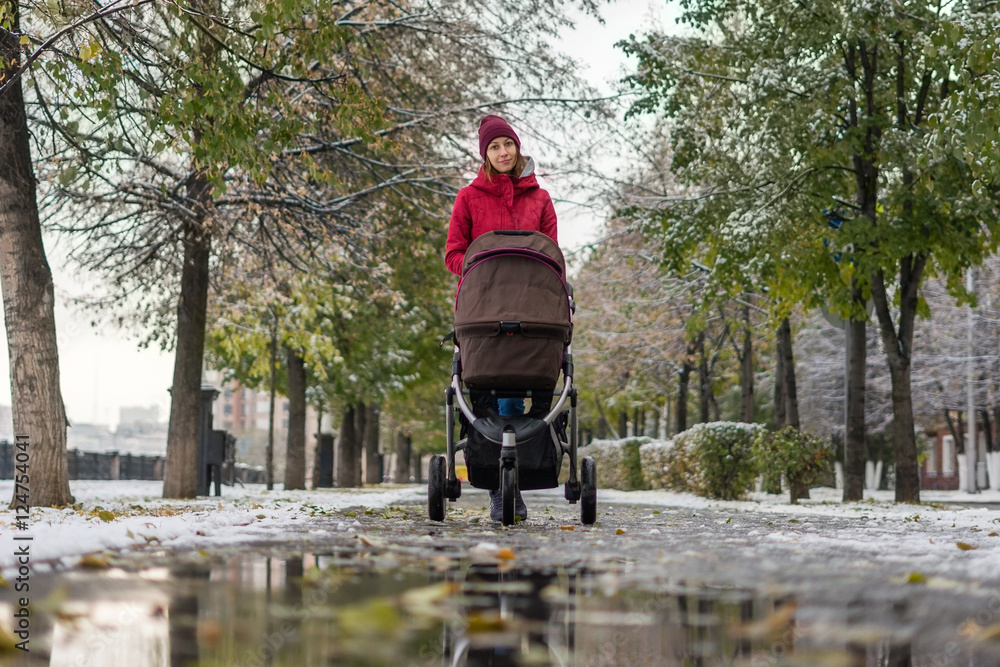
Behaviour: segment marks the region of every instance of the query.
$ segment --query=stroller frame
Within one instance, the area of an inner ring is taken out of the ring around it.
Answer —
[[[453,502],[461,496],[461,481],[457,477],[456,452],[468,450],[470,437],[456,439],[455,420],[460,416],[467,420],[470,436],[473,429],[490,442],[501,446],[497,464],[502,503],[502,524],[507,525],[515,524],[515,501],[518,490],[518,445],[547,434],[543,439],[559,450],[559,461],[566,454],[569,459],[569,476],[564,485],[564,496],[570,504],[580,503],[582,524],[591,525],[596,521],[596,470],[594,461],[590,456],[578,461],[578,441],[577,391],[574,385],[574,372],[571,345],[567,342],[564,347],[561,370],[563,381],[557,400],[542,419],[528,415],[500,416],[492,414],[485,416],[477,415],[467,398],[470,390],[463,386],[461,352],[456,342],[453,359],[451,383],[445,391],[446,423],[446,456],[433,456],[430,463],[428,491],[429,515],[432,520],[444,521],[446,498]],[[534,389],[484,389],[494,398],[532,397]],[[568,408],[564,441],[552,425]],[[575,308],[571,288],[567,288],[570,314]],[[506,331],[504,327],[520,323],[498,322],[499,330]],[[539,485],[527,488],[554,488],[559,483]],[[524,236],[526,232],[507,232],[508,236]]]

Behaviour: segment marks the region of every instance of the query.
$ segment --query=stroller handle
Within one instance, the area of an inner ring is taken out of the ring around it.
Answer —
[[[571,375],[564,376],[564,384],[558,400],[547,415],[542,420],[549,426],[562,410],[572,390],[573,380]],[[459,407],[463,414],[470,423],[474,422],[477,418],[472,409],[466,400],[462,389],[460,376],[456,373],[452,378],[452,386],[455,391],[455,397]]]

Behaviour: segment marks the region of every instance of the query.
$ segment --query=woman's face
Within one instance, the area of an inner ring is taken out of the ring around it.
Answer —
[[[518,155],[516,145],[511,137],[500,137],[490,142],[487,148],[487,157],[494,170],[499,173],[508,173],[513,169]]]

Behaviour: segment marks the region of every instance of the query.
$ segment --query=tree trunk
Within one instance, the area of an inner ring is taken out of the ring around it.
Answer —
[[[337,486],[344,488],[360,486],[360,460],[356,430],[356,408],[355,404],[349,404],[343,411],[341,425],[336,444],[337,450]]]
[[[866,341],[866,321],[850,321],[849,326],[849,344],[847,403],[847,435],[845,443],[844,488],[843,501],[859,501],[863,499],[866,457],[865,438],[865,387],[867,354]]]
[[[368,404],[360,400],[355,407],[355,428],[358,474],[356,486],[362,486],[364,478],[364,454],[365,446],[364,439],[367,433],[368,409]]]
[[[211,236],[202,224],[203,220],[187,221],[184,225],[184,262],[181,275],[181,290],[178,302],[176,345],[163,491],[164,498],[191,498],[196,496],[197,490],[199,401],[205,342],[206,318],[209,284],[209,263],[211,248]],[[201,201],[208,195],[209,183],[200,173],[189,179],[188,188],[189,198]]]
[[[676,414],[676,434],[684,432],[687,428],[687,419],[688,397],[690,377],[693,368],[686,357],[682,365],[678,375],[678,387],[676,399],[677,403]]]
[[[776,431],[782,429],[786,424],[786,409],[787,403],[785,389],[785,385],[786,375],[784,366],[785,362],[785,355],[782,353],[780,327],[777,333],[774,378],[774,390],[772,424],[772,428]]]
[[[792,338],[789,318],[784,318],[779,329],[780,348],[783,358],[784,388],[786,424],[799,430],[800,426],[798,403],[797,398],[796,380]]]
[[[699,418],[701,423],[706,423],[710,421],[710,409],[712,394],[711,380],[708,361],[705,351],[704,338],[706,338],[703,333],[700,338],[698,346],[699,358]]]
[[[317,410],[317,415],[314,452],[311,478],[311,488],[314,489],[318,488],[320,478],[321,462],[322,433],[323,411],[323,404],[319,403]]]
[[[19,80],[0,97],[0,274],[8,344],[14,433],[19,436],[27,436],[28,470],[28,505],[58,507],[72,504],[74,500],[69,488],[66,442],[67,419],[61,394],[52,275],[45,254],[37,205],[27,123],[21,84]],[[0,65],[0,81],[6,81],[20,65],[18,2],[4,4],[12,23],[9,32],[0,29]],[[15,486],[11,505],[23,505],[17,499],[19,489]]]
[[[599,438],[604,439],[608,437],[610,430],[610,437],[613,439],[618,439],[618,434],[614,430],[604,411],[602,399],[598,397],[594,399],[600,417],[599,428]]]
[[[274,443],[275,421],[276,393],[277,353],[277,315],[274,319],[274,327],[271,332],[270,351],[270,363],[269,367],[270,373],[269,400],[268,438],[266,446],[265,466],[266,478],[266,488],[272,491],[274,482]]]
[[[777,431],[785,427],[787,414],[786,409],[787,404],[785,388],[786,377],[785,368],[785,356],[782,350],[781,326],[776,333],[775,367],[773,373],[774,389],[772,423],[772,430]],[[782,490],[781,485],[781,471],[769,470],[763,472],[763,491],[770,494],[780,494]]]
[[[741,409],[740,420],[744,423],[754,423],[754,364],[750,310],[749,306],[744,306],[744,327],[741,358]]]
[[[411,469],[414,482],[418,484],[423,484],[422,473],[422,454],[415,451],[414,452],[411,446]]]
[[[957,455],[965,455],[964,441],[964,437],[967,432],[963,426],[962,421],[962,412],[958,410],[956,414],[957,424],[957,428],[951,417],[951,410],[947,409],[945,411],[946,422],[953,438]]]
[[[364,474],[364,483],[368,485],[382,483],[382,468],[379,453],[380,406],[375,403],[369,403],[367,409],[366,426],[363,437],[365,469]]]
[[[295,350],[286,347],[286,353],[288,376],[288,393],[289,409],[284,478],[284,490],[305,489],[306,413],[306,371],[303,359]]]
[[[898,329],[894,327],[882,273],[877,271],[872,277],[872,295],[889,364],[893,410],[893,438],[896,475],[895,502],[919,503],[920,485],[912,402],[911,369],[913,334],[918,301],[918,294],[926,259],[910,255],[900,261],[900,271]],[[975,423],[975,413],[968,417]]]
[[[624,408],[619,411],[618,420],[618,429],[619,437],[624,438],[628,438],[628,417],[627,412]]]
[[[853,97],[848,100],[848,118],[850,126],[859,132],[856,152],[851,157],[856,185],[856,202],[860,213],[873,227],[877,220],[879,167],[875,159],[876,147],[881,137],[881,128],[874,118],[879,112],[875,99],[874,82],[877,70],[878,47],[861,41],[845,50],[845,66],[849,76],[858,83],[857,88],[864,98],[860,103]],[[864,409],[867,353],[866,342],[866,320],[852,318],[849,324],[848,345],[849,350],[845,455],[845,478],[844,501],[858,501],[863,499],[865,464],[865,418]],[[860,288],[852,281],[851,290],[855,308],[864,308],[865,303]]]
[[[410,437],[401,431],[397,431],[396,438],[396,461],[394,477],[394,482],[406,484],[410,482],[410,469],[412,442]]]

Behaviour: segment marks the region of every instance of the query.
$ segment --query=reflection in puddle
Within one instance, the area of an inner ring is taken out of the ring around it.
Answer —
[[[915,610],[908,598],[878,602],[861,598],[812,602],[789,595],[675,582],[649,590],[613,574],[554,567],[543,571],[518,568],[513,559],[437,559],[403,564],[397,560],[359,559],[354,551],[284,557],[240,556],[221,563],[166,573],[154,570],[129,575],[119,570],[52,575],[57,584],[37,606],[31,655],[54,667],[76,667],[316,665],[458,665],[479,666],[530,665],[827,665],[860,666],[961,665],[1000,665],[995,641],[971,642],[968,627],[932,620],[933,609]],[[11,604],[11,592],[4,590],[0,607]],[[6,652],[0,664],[19,664]]]
[[[162,605],[129,601],[115,601],[101,600],[89,604],[79,603],[67,604],[61,609],[58,622],[54,624],[51,641],[52,647],[50,666],[55,667],[65,665],[135,665],[168,666],[173,635],[165,610]]]

